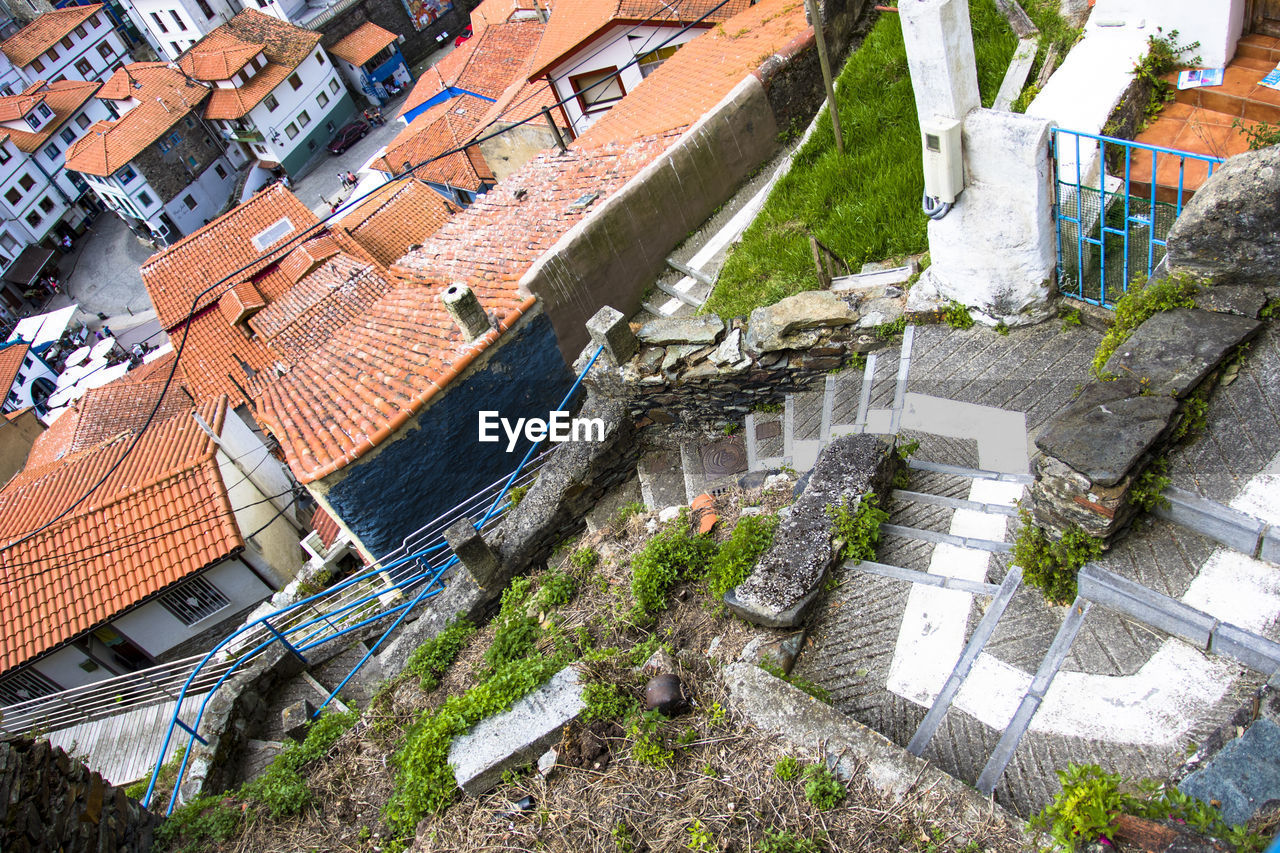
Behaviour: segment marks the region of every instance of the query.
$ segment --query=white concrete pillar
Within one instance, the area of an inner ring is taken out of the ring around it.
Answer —
[[[919,117],[922,121],[934,116],[943,116],[960,119],[981,105],[968,6],[968,0],[900,0],[899,8],[910,73]]]
[[[1055,229],[1052,214],[1053,192],[1049,142],[1051,122],[1046,119],[979,108],[966,117],[963,129],[966,175],[965,187],[955,206],[944,218],[927,223],[932,264],[916,287],[934,288],[944,300],[954,300],[972,309],[979,320],[993,325],[1001,321],[1011,326],[1037,322],[1047,317],[1056,273]]]

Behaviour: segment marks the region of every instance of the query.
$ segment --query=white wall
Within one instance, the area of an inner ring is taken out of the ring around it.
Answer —
[[[237,174],[226,156],[220,156],[194,181],[165,205],[164,210],[178,227],[184,236],[190,234],[218,215],[225,205],[237,179]],[[196,202],[195,208],[189,208],[183,200],[189,196]],[[158,212],[152,225],[157,230],[160,225]],[[220,165],[225,176],[220,178],[216,171]],[[177,240],[177,235],[170,235],[170,242]]]
[[[33,353],[28,352],[3,403],[3,408],[7,411],[12,411],[33,405],[32,392],[32,386],[37,378],[45,377],[56,384],[57,374],[43,360]]]
[[[1161,27],[1166,35],[1177,29],[1179,43],[1201,42],[1196,52],[1202,57],[1204,67],[1222,67],[1234,56],[1236,43],[1241,36],[1246,0],[1124,0],[1098,0],[1092,13],[1088,27],[1093,28],[1100,22],[1121,20],[1134,24],[1143,20],[1149,33],[1156,34],[1156,28]]]
[[[231,602],[228,606],[189,627],[185,625],[154,600],[114,620],[121,632],[155,658],[211,626],[268,597],[273,592],[237,560],[226,560],[204,573],[203,578],[219,590]]]
[[[51,176],[67,197],[73,200],[79,197],[80,191],[65,173],[65,151],[78,139],[86,133],[87,127],[91,127],[94,122],[110,119],[110,115],[103,103],[95,98],[90,98],[83,106],[65,120],[35,155],[43,169]],[[83,130],[76,119],[82,116],[90,122]],[[73,136],[72,142],[67,142],[62,134],[69,130]],[[51,149],[54,156],[48,155]]]
[[[165,59],[174,60],[182,52],[234,16],[235,11],[226,0],[207,0],[206,4],[213,15],[208,17],[194,0],[131,0],[131,4],[136,12],[135,20],[141,21],[149,39],[159,50]],[[161,23],[157,23],[153,14],[159,17]],[[179,20],[175,21],[174,12]]]
[[[99,665],[95,671],[87,672],[78,664],[91,659],[79,649],[71,646],[67,646],[39,660],[32,667],[64,689],[69,689],[113,677],[114,673]]]
[[[302,84],[296,91],[286,79],[270,93],[279,101],[276,110],[267,110],[265,99],[250,111],[248,118],[264,137],[264,142],[253,146],[259,157],[282,163],[301,145],[318,124],[323,125],[338,106],[344,92],[344,86],[330,57],[318,45],[296,70]],[[312,121],[304,128],[299,126],[297,135],[290,140],[285,129],[292,123],[297,124],[299,113],[307,111]],[[328,99],[324,107],[319,106],[318,96],[322,91]],[[337,91],[333,92],[333,82],[337,82]],[[323,64],[318,60],[323,55]]]
[[[5,152],[12,154],[12,159],[1,168],[7,170],[0,184],[0,206],[15,233],[22,235],[24,243],[38,243],[46,236],[68,207],[48,180],[23,152],[17,150],[9,140],[3,144]],[[30,189],[24,189],[20,183],[25,175],[33,182]],[[41,201],[47,198],[52,206],[47,212],[39,206]],[[10,190],[16,190],[16,202],[9,198]],[[29,221],[28,217],[34,217],[34,221]]]
[[[624,66],[638,56],[656,49],[670,38],[672,45],[683,44],[705,31],[701,29],[691,29],[677,37],[680,26],[662,27],[633,27],[617,25],[603,35],[549,70],[558,99],[570,99],[564,104],[576,134],[582,134],[603,112],[585,116],[576,97],[572,97],[574,89],[570,77],[601,70],[615,70]],[[620,79],[625,92],[631,92],[643,79],[638,65],[632,65],[621,72]]]

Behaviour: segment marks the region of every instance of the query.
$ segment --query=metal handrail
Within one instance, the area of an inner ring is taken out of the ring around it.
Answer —
[[[434,566],[428,559],[426,571],[409,573],[395,582],[391,590],[385,589],[343,605],[341,615],[323,615],[281,628],[278,617],[290,614],[333,592],[351,587],[377,576],[384,576],[396,568],[420,561],[448,546],[442,541],[397,558],[342,582],[331,590],[306,598],[261,617],[229,635],[208,652],[191,672],[179,695],[142,802],[145,807],[150,805],[156,784],[176,728],[183,728],[188,737],[165,813],[172,814],[195,740],[205,741],[196,733],[209,702],[220,686],[236,672],[239,667],[278,641],[291,653],[304,662],[303,652],[394,615],[395,619],[316,711],[318,715],[405,619],[409,613],[423,601],[443,591],[443,575],[458,562],[456,555],[450,555]],[[236,639],[253,630],[268,632],[271,636],[237,657],[203,697],[194,721],[188,725],[180,719],[183,703],[194,681],[205,666]],[[540,439],[532,445],[512,474],[508,477],[484,516],[473,525],[479,532],[512,506],[506,497],[541,444]],[[336,618],[338,623],[358,612],[357,607],[380,599],[395,590],[406,590],[420,584],[422,588],[413,599],[380,610],[354,624],[339,628],[331,621]],[[560,409],[565,410],[604,349],[600,345],[576,378],[561,402]],[[296,645],[288,638],[322,621],[335,632],[315,640],[316,631],[304,636]]]

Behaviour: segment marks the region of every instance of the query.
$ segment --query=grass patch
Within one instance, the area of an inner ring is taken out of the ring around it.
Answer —
[[[638,609],[650,615],[667,608],[667,593],[675,583],[694,576],[716,549],[715,542],[707,535],[690,535],[687,518],[682,516],[655,535],[632,559],[632,590]]]
[[[708,565],[707,577],[709,593],[718,600],[746,579],[758,559],[771,544],[778,521],[776,513],[770,515],[742,516],[729,539],[720,545],[719,549]]]
[[[836,155],[829,116],[797,153],[790,172],[774,187],[764,208],[728,259],[706,308],[726,318],[747,315],[752,309],[819,286],[807,235],[811,233],[856,270],[864,262],[919,253],[927,249],[926,218],[919,208],[923,189],[920,132],[898,14],[884,14],[840,72],[837,93],[846,155]],[[970,5],[980,89],[986,106],[991,104],[1016,46],[1016,38],[991,0],[973,0]]]
[[[408,671],[419,677],[422,689],[426,692],[434,690],[439,684],[440,679],[456,658],[476,629],[465,617],[460,615],[450,622],[444,630],[418,647],[409,658],[406,667]]]

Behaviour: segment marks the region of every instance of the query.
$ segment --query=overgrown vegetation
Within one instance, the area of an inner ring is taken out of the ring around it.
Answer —
[[[847,790],[834,773],[823,764],[810,764],[804,771],[805,784],[804,788],[805,798],[813,805],[822,810],[828,810],[838,805],[846,796]]]
[[[1169,503],[1168,499],[1162,496],[1162,492],[1171,482],[1168,472],[1169,464],[1165,457],[1156,457],[1148,466],[1131,484],[1127,497],[1128,502],[1144,511],[1150,512],[1159,507],[1167,507]]]
[[[1176,276],[1145,284],[1135,281],[1122,298],[1116,303],[1113,322],[1100,343],[1092,361],[1092,372],[1100,378],[1115,378],[1104,374],[1105,365],[1117,348],[1126,341],[1143,322],[1158,313],[1176,308],[1195,308],[1195,296],[1199,290],[1198,284],[1187,276]]]
[[[831,518],[835,534],[842,543],[841,559],[857,561],[874,560],[880,537],[880,527],[889,517],[887,512],[881,508],[879,497],[871,490],[863,495],[856,508],[851,509],[846,499],[842,498],[840,504],[826,507],[827,514]]]
[[[637,606],[644,614],[651,615],[666,608],[668,591],[676,582],[694,576],[715,551],[715,543],[709,536],[690,533],[687,518],[683,515],[660,531],[649,540],[644,549],[632,557],[632,591]]]
[[[1249,150],[1254,151],[1269,147],[1280,143],[1280,126],[1266,121],[1252,122],[1246,125],[1237,117],[1231,125],[1233,131],[1245,137],[1248,143]]]
[[[463,616],[456,616],[438,635],[419,646],[409,658],[406,665],[408,671],[419,677],[422,689],[427,692],[434,690],[439,684],[439,679],[454,661],[465,644],[475,632],[475,627]]]
[[[1011,111],[1023,114],[1040,90],[1036,82],[1046,61],[1053,55],[1054,65],[1060,64],[1065,58],[1069,49],[1080,39],[1082,28],[1071,27],[1061,15],[1058,0],[1021,0],[1021,5],[1041,33],[1038,38],[1037,54],[1027,78],[1028,82],[1011,107]]]
[[[717,600],[743,582],[750,573],[756,562],[772,543],[778,520],[777,514],[741,516],[728,540],[722,543],[708,565],[706,576],[709,594]]]
[[[945,317],[946,322],[953,328],[963,330],[971,328],[975,323],[967,307],[953,300],[948,305]]]
[[[199,850],[208,843],[225,841],[241,831],[247,822],[264,817],[277,820],[300,813],[311,801],[311,790],[302,771],[325,756],[341,736],[354,724],[359,715],[354,712],[328,712],[313,723],[301,743],[289,742],[261,775],[227,795],[208,795],[179,806],[156,831],[157,844],[184,850]]]
[[[1148,51],[1135,64],[1133,75],[1148,86],[1149,100],[1144,106],[1144,128],[1168,101],[1174,99],[1175,85],[1164,77],[1172,72],[1187,67],[1200,65],[1201,58],[1198,54],[1184,61],[1183,56],[1198,49],[1200,45],[1199,41],[1178,45],[1178,30],[1171,30],[1166,36],[1158,26],[1157,33],[1148,36]]]
[[[765,206],[725,265],[706,308],[727,318],[748,315],[751,309],[818,286],[809,243],[810,233],[856,270],[864,262],[919,253],[926,248],[926,218],[919,208],[923,189],[919,129],[898,14],[883,14],[840,72],[836,89],[846,156],[836,155],[829,116],[797,153],[790,172],[775,186]],[[991,0],[974,0],[970,6],[980,89],[986,106],[991,104],[1016,45],[1016,37]]]
[[[1037,524],[1027,510],[1019,509],[1021,525],[1015,538],[1012,562],[1023,568],[1023,581],[1029,585],[1040,589],[1050,603],[1067,604],[1075,599],[1077,590],[1077,573],[1082,566],[1101,555],[1102,543],[1076,526],[1067,529],[1061,539],[1055,541]]]
[[[1074,852],[1077,847],[1108,836],[1117,817],[1123,814],[1154,820],[1173,820],[1187,825],[1202,833],[1225,840],[1235,849],[1244,853],[1261,850],[1266,843],[1264,838],[1243,828],[1226,825],[1217,809],[1179,791],[1176,787],[1150,780],[1133,783],[1116,774],[1106,772],[1096,765],[1071,765],[1067,769],[1056,771],[1062,786],[1055,799],[1030,821],[1032,827],[1046,830],[1059,849]]]

